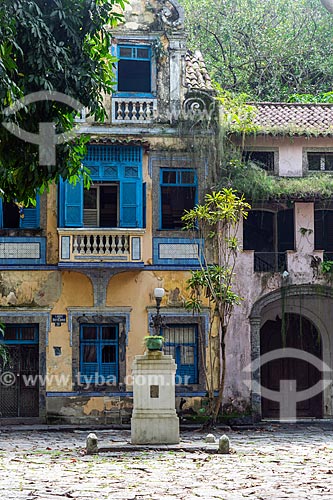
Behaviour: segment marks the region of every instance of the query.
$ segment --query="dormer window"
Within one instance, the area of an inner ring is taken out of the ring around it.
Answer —
[[[117,55],[118,59],[117,86],[118,93],[143,94],[151,94],[152,90],[152,72],[151,51],[151,47],[147,46],[127,45],[118,45]]]

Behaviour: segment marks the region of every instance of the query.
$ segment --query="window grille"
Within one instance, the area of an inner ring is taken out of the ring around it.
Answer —
[[[311,171],[333,171],[333,153],[325,153],[315,152],[311,153],[309,152],[307,153],[308,165],[308,170]]]
[[[176,379],[176,383],[181,384],[194,384],[198,383],[198,342],[197,325],[181,325],[169,324],[162,332],[165,339],[164,350],[165,354],[172,355],[176,362],[177,366]]]
[[[142,156],[142,152],[141,147],[137,146],[129,146],[90,145],[88,148],[87,155],[84,161],[93,162],[125,162],[130,163],[141,162]]]

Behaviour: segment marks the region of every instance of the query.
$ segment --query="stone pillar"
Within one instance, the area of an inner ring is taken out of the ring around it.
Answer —
[[[313,253],[314,249],[314,203],[295,203],[295,239],[296,251],[300,254],[309,254]]]
[[[151,351],[143,355],[136,356],[132,367],[133,383],[133,397],[134,401],[132,418],[131,423],[131,442],[134,444],[175,444],[179,443],[179,420],[176,414],[175,405],[175,382],[176,364],[171,355],[165,355],[160,351]]]
[[[169,60],[170,68],[170,109],[171,121],[175,121],[178,120],[181,110],[181,103],[183,98],[182,93],[183,85],[185,78],[184,71],[185,73],[185,55],[186,53],[184,35],[182,34],[169,36],[169,50],[170,56]]]
[[[251,361],[252,363],[260,357],[260,330],[261,322],[260,317],[254,317],[250,318],[251,330]],[[251,394],[251,402],[252,412],[255,420],[261,420],[261,394],[255,393],[252,389]],[[258,369],[253,370],[251,375],[252,377],[252,387],[254,384],[258,387],[260,387],[261,378],[260,373],[260,368],[256,368]]]

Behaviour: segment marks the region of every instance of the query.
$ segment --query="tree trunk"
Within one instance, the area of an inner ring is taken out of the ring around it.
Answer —
[[[219,384],[218,391],[218,395],[215,401],[215,405],[213,417],[213,424],[216,424],[217,419],[222,403],[225,383],[226,365],[225,339],[226,331],[226,326],[222,326],[221,329],[220,347],[221,353],[220,359],[221,367]]]
[[[331,13],[333,13],[333,0],[320,0],[323,6]]]

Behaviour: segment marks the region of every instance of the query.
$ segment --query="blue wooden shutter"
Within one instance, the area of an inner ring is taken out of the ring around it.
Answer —
[[[0,228],[3,228],[3,200],[4,199],[0,198]]]
[[[81,180],[74,185],[66,181],[59,181],[59,221],[60,227],[83,227],[83,181]]]
[[[142,199],[141,201],[142,193],[141,182],[137,181],[131,181],[127,180],[120,183],[120,227],[142,227]],[[140,187],[141,189],[141,195],[140,192]]]
[[[36,206],[34,207],[24,208],[23,211],[24,217],[20,219],[20,228],[26,229],[37,228],[39,227],[40,221],[40,208],[39,197],[37,194],[36,201]]]
[[[142,220],[142,227],[145,228],[146,228],[147,213],[146,214],[147,209],[146,198],[147,194],[146,183],[143,183],[142,188],[143,196],[142,205],[143,209]]]

